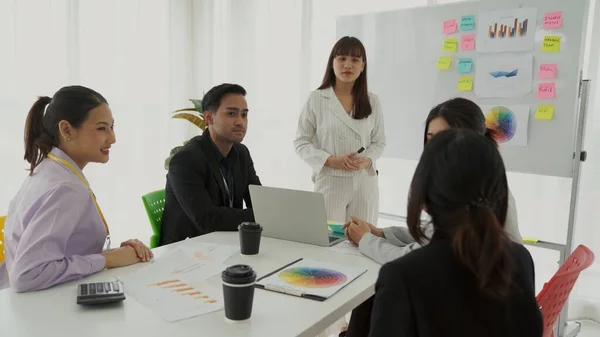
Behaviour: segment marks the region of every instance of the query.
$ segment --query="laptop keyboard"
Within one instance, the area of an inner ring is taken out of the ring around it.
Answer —
[[[329,241],[330,243],[340,239],[339,237],[331,236],[329,236]]]

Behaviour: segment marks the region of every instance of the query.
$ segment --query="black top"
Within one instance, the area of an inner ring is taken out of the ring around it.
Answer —
[[[165,191],[166,195],[165,206],[162,218],[160,245],[168,244],[215,231],[235,231],[240,223],[254,220],[248,186],[261,184],[259,178],[256,174],[250,154],[246,146],[242,144],[234,144],[231,150],[225,159],[211,139],[207,128],[202,135],[193,138],[187,143],[172,157],[168,171]],[[244,200],[248,208],[243,210]],[[233,203],[230,208],[230,195]],[[227,185],[233,193],[229,193]]]
[[[382,267],[378,278],[369,336],[374,337],[386,336],[421,337],[537,337],[543,334],[543,320],[535,297],[534,274],[534,265],[530,254],[524,246],[515,243],[508,246],[514,267],[513,280],[514,286],[507,298],[499,299],[483,294],[477,288],[475,276],[455,258],[450,240],[435,235],[430,244],[419,249]]]

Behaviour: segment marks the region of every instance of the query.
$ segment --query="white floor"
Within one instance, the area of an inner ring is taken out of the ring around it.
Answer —
[[[600,336],[600,324],[590,321],[580,321],[582,324],[582,329],[580,333],[577,337],[596,337]]]

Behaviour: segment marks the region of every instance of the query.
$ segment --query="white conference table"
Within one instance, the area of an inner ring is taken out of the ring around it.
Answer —
[[[86,307],[76,304],[76,285],[81,282],[110,280],[142,268],[144,263],[127,267],[105,270],[82,280],[61,285],[42,291],[18,294],[9,288],[0,291],[0,335],[24,337],[62,337],[75,336],[104,337],[113,335],[150,337],[155,336],[250,336],[308,336],[313,337],[335,322],[372,295],[380,266],[366,257],[334,252],[327,248],[262,237],[260,255],[249,257],[236,254],[226,261],[227,265],[242,263],[250,265],[260,277],[298,258],[307,258],[365,268],[367,271],[326,301],[322,302],[256,289],[251,320],[232,324],[225,320],[223,310],[177,322],[169,323],[130,297],[119,304],[106,307]],[[238,232],[216,232],[185,241],[185,243],[198,242],[239,245]],[[154,249],[155,259],[177,247],[181,242]],[[220,274],[209,279],[208,283],[221,288]]]

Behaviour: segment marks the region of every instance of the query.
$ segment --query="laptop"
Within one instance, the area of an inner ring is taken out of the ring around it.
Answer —
[[[262,236],[327,247],[337,244],[345,239],[343,234],[334,234],[328,231],[324,197],[321,193],[254,185],[250,185],[249,188],[255,221],[263,227]]]

